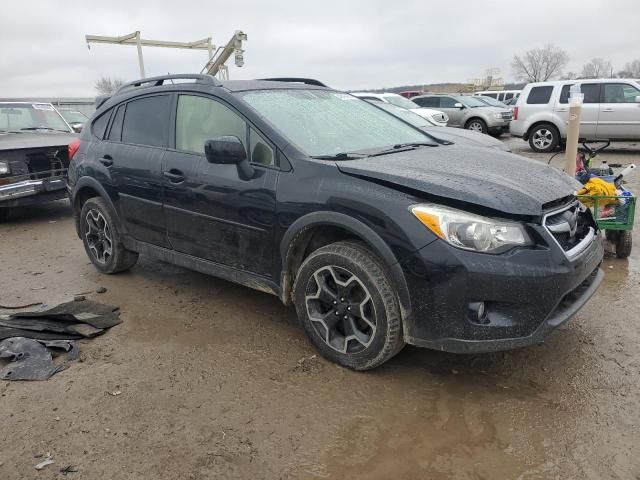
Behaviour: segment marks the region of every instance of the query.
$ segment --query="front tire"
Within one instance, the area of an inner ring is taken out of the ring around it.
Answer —
[[[125,271],[134,266],[138,258],[138,253],[126,249],[123,244],[119,226],[112,212],[101,197],[93,197],[86,201],[82,207],[80,217],[81,235],[86,252],[94,266],[102,273],[109,274]]]
[[[534,127],[529,134],[529,143],[532,150],[538,153],[548,153],[556,149],[560,142],[560,136],[558,131],[555,126],[548,124],[541,124]]]
[[[466,123],[465,128],[469,130],[484,134],[488,134],[488,128],[486,122],[479,118],[472,118]]]
[[[400,351],[404,345],[400,312],[395,290],[380,260],[361,243],[350,241],[341,241],[320,248],[306,258],[297,273],[294,285],[294,297],[297,314],[310,340],[322,355],[332,361],[355,370],[367,370],[382,365]]]

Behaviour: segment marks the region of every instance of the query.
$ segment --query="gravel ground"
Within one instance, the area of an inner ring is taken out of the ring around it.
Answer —
[[[63,467],[74,466],[77,472],[66,474],[69,478],[104,479],[306,478],[353,479],[640,479],[640,331],[639,320],[640,247],[625,261],[608,254],[604,264],[606,280],[589,304],[573,319],[551,335],[544,345],[489,355],[459,356],[409,347],[383,367],[367,373],[356,373],[319,359],[296,323],[293,309],[283,307],[275,297],[186,270],[143,258],[131,272],[113,276],[99,275],[90,264],[74,231],[68,204],[61,202],[26,211],[0,228],[0,304],[20,304],[41,301],[51,305],[71,299],[72,294],[106,288],[106,294],[89,293],[87,297],[120,306],[124,323],[96,339],[81,342],[82,359],[46,382],[0,382],[0,479],[61,479]],[[612,163],[640,162],[640,146],[624,144],[601,155]],[[522,140],[506,138],[515,151],[546,162],[551,155],[533,155]],[[49,453],[55,462],[38,472],[34,467]],[[640,174],[630,184],[640,188]]]

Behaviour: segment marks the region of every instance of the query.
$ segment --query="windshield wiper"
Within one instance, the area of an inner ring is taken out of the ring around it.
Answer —
[[[19,130],[24,131],[47,130],[48,131],[58,131],[67,133],[71,133],[66,130],[58,129],[50,127],[42,126],[38,126],[40,127],[28,127],[22,128]]]
[[[326,155],[310,156],[314,159],[327,160],[350,160],[354,159],[363,158],[368,155],[357,153],[340,152],[335,154],[330,155]]]
[[[402,151],[406,151],[413,150],[423,146],[436,147],[440,144],[433,142],[414,142],[412,143],[403,143],[394,145],[390,148],[385,149],[373,154],[369,155],[371,157],[379,156],[398,152]]]

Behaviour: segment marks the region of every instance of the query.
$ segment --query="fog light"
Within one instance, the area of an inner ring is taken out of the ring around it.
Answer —
[[[486,324],[488,321],[484,302],[471,302],[468,306],[470,318],[474,323]]]

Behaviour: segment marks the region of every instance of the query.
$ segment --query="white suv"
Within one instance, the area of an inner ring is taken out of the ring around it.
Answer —
[[[350,94],[368,101],[387,103],[403,109],[410,110],[415,113],[426,119],[435,126],[447,126],[449,119],[447,114],[438,110],[428,108],[424,108],[412,101],[398,94],[392,93],[387,93],[353,92]]]
[[[566,137],[569,107],[568,102],[570,86],[579,84],[584,97],[581,115],[580,130],[580,138],[588,140],[640,141],[640,81],[631,79],[583,79],[579,80],[530,83],[524,88],[514,108],[513,119],[510,124],[510,134],[528,140],[532,149],[537,152],[550,152],[563,142]]]

